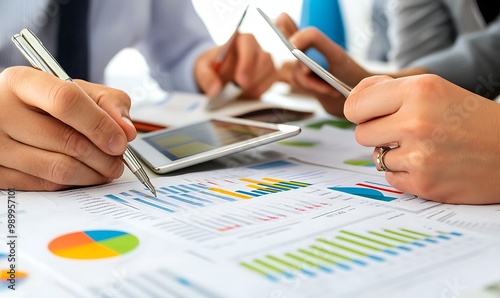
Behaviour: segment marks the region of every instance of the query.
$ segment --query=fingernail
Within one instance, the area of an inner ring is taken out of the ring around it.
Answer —
[[[129,118],[125,116],[122,117],[122,118],[124,122],[125,122],[129,125],[135,128],[134,124],[133,123],[130,118]]]
[[[113,135],[110,140],[108,144],[108,148],[111,152],[115,154],[119,154],[123,152],[126,146],[127,142],[125,138],[121,134],[117,133],[118,134]]]

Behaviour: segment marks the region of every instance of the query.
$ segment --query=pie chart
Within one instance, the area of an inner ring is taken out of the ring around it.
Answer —
[[[139,239],[135,236],[126,232],[113,230],[90,230],[86,231],[80,231],[63,235],[51,241],[48,246],[49,251],[55,255],[64,258],[84,260],[91,260],[117,257],[127,253],[135,249],[139,243]]]

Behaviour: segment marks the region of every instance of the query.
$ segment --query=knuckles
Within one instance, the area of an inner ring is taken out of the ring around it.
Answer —
[[[47,176],[48,174],[47,180],[57,184],[66,185],[72,185],[77,177],[79,163],[78,161],[70,157],[63,155],[58,158],[56,158],[50,161],[47,166]]]
[[[77,85],[70,83],[65,83],[61,84],[58,84],[51,87],[49,93],[48,100],[50,104],[49,107],[49,111],[47,111],[55,117],[61,119],[65,119],[67,115],[71,115],[82,99],[81,97],[82,95],[81,91]]]
[[[63,153],[70,156],[77,158],[81,158],[85,156],[87,152],[91,149],[92,145],[90,141],[78,132],[71,127],[67,125],[61,135],[62,139],[64,143]]]

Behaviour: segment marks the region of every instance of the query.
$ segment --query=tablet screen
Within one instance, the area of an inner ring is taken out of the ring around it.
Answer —
[[[231,123],[215,120],[212,120],[192,125],[143,138],[144,141],[159,151],[172,161],[204,152],[220,147],[236,143],[272,133],[277,131],[273,129],[242,124]]]

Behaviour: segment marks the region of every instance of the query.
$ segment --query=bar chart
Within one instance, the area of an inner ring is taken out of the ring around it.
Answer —
[[[474,242],[461,232],[449,231],[432,231],[417,228],[393,227],[389,228],[376,227],[369,229],[346,228],[338,230],[331,234],[325,235],[304,241],[299,245],[271,250],[240,260],[238,264],[241,268],[273,283],[282,283],[297,279],[301,280],[306,279],[345,277],[359,278],[363,274],[376,274],[380,268],[387,270],[391,269],[401,271],[415,269],[419,266],[428,264],[436,255],[437,251],[446,252],[452,247],[464,245],[473,246]]]
[[[220,297],[209,289],[188,278],[164,269],[159,269],[144,273],[123,277],[117,291],[117,289],[108,287],[103,289],[98,287],[90,287],[89,292],[96,297],[110,297],[118,295],[128,297],[216,297]]]
[[[407,197],[408,195],[394,188],[387,184],[370,181],[364,181],[353,184],[355,185],[341,186],[329,187],[329,189],[336,191],[342,192],[347,194],[359,196],[364,198],[386,202],[390,202]]]
[[[104,197],[115,202],[128,206],[138,206],[151,208],[157,211],[168,213],[173,213],[211,206],[222,203],[234,202],[240,200],[248,200],[284,192],[308,187],[313,184],[297,181],[292,181],[281,179],[264,177],[259,180],[247,178],[240,178],[235,181],[228,182],[223,185],[211,181],[157,187],[158,197],[151,196],[145,189],[131,189],[115,194],[105,194]],[[296,207],[297,211],[307,206]]]

